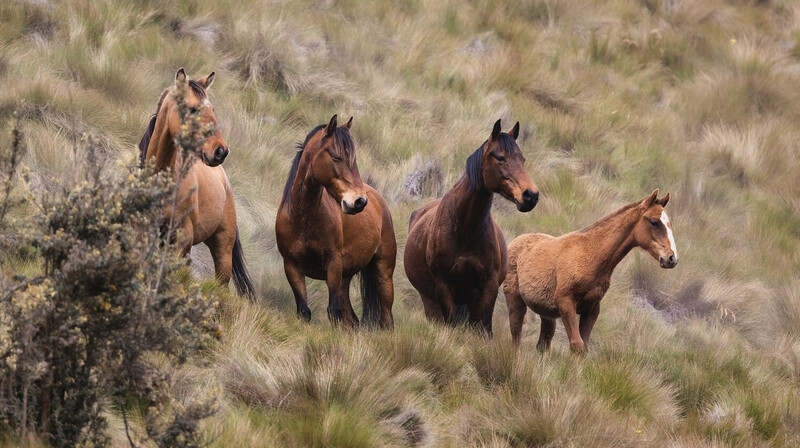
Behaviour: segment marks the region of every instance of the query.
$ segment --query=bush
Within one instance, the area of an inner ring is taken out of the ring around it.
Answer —
[[[163,208],[177,198],[170,175],[139,169],[132,160],[122,172],[101,160],[93,137],[84,135],[73,180],[60,181],[54,191],[28,198],[27,202],[15,197],[13,185],[24,147],[18,119],[13,129],[12,145],[0,156],[0,169],[5,177],[0,198],[0,227],[2,231],[0,320],[0,424],[5,432],[15,431],[23,439],[29,430],[48,436],[53,446],[104,445],[109,443],[106,415],[110,403],[121,407],[127,431],[126,407],[142,406],[148,435],[160,446],[197,446],[201,444],[198,422],[215,411],[213,399],[172,406],[167,391],[169,380],[168,365],[185,362],[191,353],[208,348],[220,331],[214,319],[215,299],[202,295],[198,287],[182,282],[186,262],[164,238]],[[13,275],[22,253],[34,251],[38,276]],[[186,148],[198,130],[190,126],[180,140]]]

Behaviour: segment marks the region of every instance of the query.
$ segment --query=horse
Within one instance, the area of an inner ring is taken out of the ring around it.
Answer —
[[[352,277],[361,272],[362,320],[373,327],[377,322],[384,329],[393,329],[392,305],[394,297],[393,274],[396,261],[397,247],[392,218],[386,202],[376,190],[362,181],[356,161],[356,146],[350,132],[353,117],[344,126],[337,126],[337,115],[333,115],[328,124],[321,124],[309,132],[295,155],[285,186],[277,214],[275,227],[278,249],[283,258],[285,274],[294,294],[298,316],[308,322],[312,317],[308,306],[305,277],[326,281],[329,294],[327,311],[330,322],[337,326],[340,321],[346,328],[356,328],[359,322],[350,302],[349,291]]]
[[[500,285],[506,276],[507,266],[506,244],[501,230],[490,214],[495,192],[515,203],[520,212],[529,212],[537,205],[539,193],[524,169],[524,158],[516,142],[519,132],[519,121],[508,134],[501,132],[501,120],[497,120],[489,138],[467,158],[465,173],[442,198],[429,202],[412,213],[409,222],[409,232],[404,253],[404,266],[408,279],[419,293],[428,319],[453,325],[461,323],[467,318],[471,326],[477,328],[481,325],[488,336],[492,336],[492,316]]]
[[[199,147],[197,156],[178,185],[177,196],[179,200],[175,208],[169,207],[165,211],[166,221],[174,215],[179,236],[178,245],[183,256],[187,256],[193,246],[204,242],[210,250],[214,262],[216,278],[223,285],[228,285],[232,276],[238,293],[250,297],[255,295],[254,287],[247,272],[242,248],[238,232],[234,197],[231,186],[225,171],[221,165],[229,154],[230,150],[219,129],[213,106],[208,97],[207,91],[214,82],[214,72],[198,80],[188,80],[183,67],[176,72],[174,84],[162,93],[156,109],[139,144],[141,167],[145,166],[146,161],[154,160],[155,173],[169,169],[177,181],[183,161],[183,156],[176,146],[176,139],[184,122],[176,96],[180,91],[189,112],[212,130]]]
[[[537,346],[540,351],[548,350],[555,332],[556,318],[561,317],[573,352],[583,354],[588,347],[592,330],[600,312],[600,302],[608,289],[613,271],[620,261],[634,248],[641,247],[657,260],[662,268],[673,268],[679,263],[671,222],[664,208],[670,199],[669,193],[659,200],[657,188],[651,195],[626,205],[584,229],[558,237],[540,233],[524,234],[513,240],[509,247],[509,273],[503,288],[507,303],[511,333],[514,344],[519,346],[522,323],[528,307],[541,316],[541,329]]]

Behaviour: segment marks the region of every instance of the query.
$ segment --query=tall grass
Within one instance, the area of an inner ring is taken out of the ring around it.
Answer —
[[[181,65],[193,76],[218,72],[210,95],[232,153],[225,165],[235,191],[241,236],[261,301],[251,305],[231,296],[219,312],[226,336],[212,351],[175,374],[175,392],[188,398],[209,389],[219,390],[221,410],[205,427],[217,446],[790,446],[800,443],[800,279],[800,163],[799,101],[796,74],[800,68],[800,7],[793,2],[613,0],[607,2],[483,0],[465,3],[452,0],[251,2],[239,0],[164,2],[66,0],[62,2],[6,2],[0,5],[0,118],[6,118],[24,100],[30,151],[25,163],[41,188],[55,188],[52,179],[70,171],[72,162],[61,152],[85,130],[99,136],[104,153],[121,159],[131,155],[160,94]],[[296,142],[334,113],[353,117],[361,175],[388,199],[402,250],[411,211],[450,187],[462,175],[466,157],[485,140],[495,119],[522,124],[521,146],[529,173],[543,194],[538,208],[522,215],[497,197],[494,214],[509,240],[525,231],[561,234],[577,229],[656,188],[673,193],[668,207],[682,260],[676,270],[664,271],[644,252],[635,252],[618,267],[598,321],[593,350],[582,360],[572,358],[560,323],[551,354],[535,353],[539,321],[531,312],[518,353],[510,346],[504,301],[498,300],[494,340],[425,322],[418,298],[397,261],[394,333],[332,330],[324,317],[328,291],[320,282],[309,282],[309,299],[315,318],[308,326],[297,321],[274,238],[274,217]],[[208,264],[207,252],[197,250],[195,265]]]

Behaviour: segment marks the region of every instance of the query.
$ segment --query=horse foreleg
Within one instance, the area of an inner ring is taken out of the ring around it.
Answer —
[[[350,300],[350,284],[353,277],[346,277],[342,279],[339,292],[339,296],[343,319],[348,327],[354,327],[359,325],[359,321],[352,307],[352,304]]]
[[[582,338],[586,349],[589,348],[591,333],[594,325],[599,315],[600,307],[600,302],[598,301],[585,313],[581,314],[579,326],[581,338]]]
[[[492,325],[493,313],[499,288],[498,282],[494,280],[490,280],[484,287],[477,303],[470,307],[470,313],[469,320],[472,325],[482,324],[483,329],[488,337],[492,338]]]
[[[342,307],[340,293],[340,289],[343,281],[342,274],[343,276],[341,258],[337,258],[329,262],[326,271],[326,283],[329,293],[329,302],[327,312],[331,323],[335,325],[342,320]]]
[[[553,318],[542,316],[540,314],[541,325],[539,338],[537,344],[537,350],[541,352],[549,350],[551,345],[551,342],[554,336],[556,328],[556,320]]]
[[[307,293],[306,289],[305,276],[300,268],[293,263],[284,258],[284,266],[285,274],[292,290],[296,301],[297,313],[301,318],[307,322],[311,320],[311,311],[308,306],[307,301]]]
[[[577,316],[575,303],[572,297],[564,297],[557,301],[558,309],[566,330],[570,343],[570,347],[572,351],[578,354],[583,354],[585,347],[579,331],[578,318]]]
[[[510,329],[512,340],[515,346],[519,346],[523,322],[527,311],[527,307],[519,292],[515,277],[512,284],[510,274],[506,279],[506,281],[503,286],[504,290],[505,298],[507,305]]]
[[[444,321],[450,324],[455,324],[456,319],[455,310],[454,295],[448,283],[442,279],[436,279],[435,282],[435,289],[434,289],[436,301],[438,304]]]

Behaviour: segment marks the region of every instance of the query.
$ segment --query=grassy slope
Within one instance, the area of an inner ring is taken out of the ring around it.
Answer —
[[[725,446],[776,446],[800,444],[800,189],[799,138],[800,8],[790,2],[627,0],[599,2],[541,0],[415,1],[404,2],[355,0],[306,2],[91,1],[9,2],[0,3],[0,115],[7,117],[22,98],[33,106],[26,127],[32,149],[28,163],[43,180],[69,172],[68,146],[85,130],[99,135],[111,156],[130,157],[158,98],[180,65],[195,77],[217,70],[212,97],[233,155],[224,163],[236,191],[246,255],[264,301],[256,306],[231,297],[222,315],[228,334],[206,364],[176,371],[176,392],[182,396],[217,393],[222,410],[207,426],[218,446],[396,446],[419,443],[435,446]],[[673,193],[669,207],[682,260],[677,269],[663,272],[645,253],[634,253],[618,267],[595,333],[593,351],[582,361],[570,356],[561,327],[552,354],[536,354],[537,318],[525,327],[522,351],[511,350],[502,295],[498,301],[493,342],[467,332],[428,325],[400,264],[396,274],[395,333],[331,331],[324,316],[325,285],[310,283],[314,323],[304,326],[292,316],[293,303],[274,242],[273,221],[295,142],[334,113],[354,116],[360,171],[390,201],[401,249],[410,212],[431,197],[411,197],[403,185],[427,167],[441,174],[446,189],[461,175],[466,156],[486,138],[497,116],[509,127],[519,119],[528,170],[542,192],[540,206],[527,215],[498,200],[494,212],[508,239],[531,230],[560,234],[578,228],[657,187]]]

